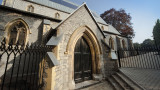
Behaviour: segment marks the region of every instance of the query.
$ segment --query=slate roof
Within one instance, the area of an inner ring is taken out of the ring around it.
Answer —
[[[120,35],[121,35],[113,26],[106,23],[100,16],[101,15],[99,15],[95,12],[91,11],[93,12],[91,12],[95,19],[97,23],[100,23],[108,26],[108,30],[104,30],[106,31]]]
[[[47,54],[51,62],[52,66],[58,66],[59,64],[59,62],[53,52],[47,52]]]
[[[79,5],[75,4],[76,3],[71,2],[68,0],[50,0],[50,1],[61,4],[62,5],[66,6],[70,8],[74,9],[78,8]]]
[[[69,13],[73,13],[78,7],[79,6],[66,0],[27,0],[29,1],[43,5],[53,8],[55,8],[55,9],[63,11]],[[99,17],[101,16],[96,13],[92,11],[91,12],[92,14],[97,23],[102,23],[100,24],[108,25],[101,17]],[[109,28],[108,32],[113,32],[111,33],[119,34],[120,36],[120,34],[113,26],[109,25]]]
[[[78,5],[75,4],[67,1],[65,0],[27,0],[30,1],[43,5],[53,8],[63,11],[69,13],[71,13],[78,8]],[[92,11],[93,12],[91,12],[97,22],[104,24],[107,24],[98,14]]]
[[[96,13],[97,12],[92,11],[91,12],[97,22],[104,24],[106,24],[107,26],[107,23],[100,17],[101,16]]]
[[[112,25],[109,25],[109,32],[112,32],[116,34],[121,35]]]
[[[55,46],[59,44],[59,43],[62,39],[63,38],[63,34],[60,35],[56,37],[57,36],[52,36],[50,40],[48,41],[46,45],[50,45],[48,46],[52,45],[50,46]]]
[[[27,0],[29,1],[43,5],[53,8],[66,12],[71,13],[75,10],[74,9],[70,7],[65,6],[61,4],[57,3],[53,1],[47,0]]]
[[[104,31],[114,33],[118,35],[122,35],[111,25],[108,25],[108,30],[104,30]],[[106,35],[106,34],[105,33],[105,35]]]

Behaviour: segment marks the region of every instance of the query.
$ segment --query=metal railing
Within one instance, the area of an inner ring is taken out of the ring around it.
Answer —
[[[154,69],[160,69],[160,48],[155,46],[151,47],[147,47],[134,49],[133,48],[121,50],[119,50],[116,52],[118,55],[119,68],[120,67],[136,68]]]
[[[46,52],[51,50],[52,48],[52,47],[40,45],[30,44],[32,45],[26,44],[28,45],[19,45],[18,43],[15,45],[14,46],[11,42],[8,46],[5,42],[5,38],[0,44],[0,90],[38,90],[43,87],[44,83],[45,83],[43,79],[46,73],[45,72],[45,67],[46,59],[45,61],[46,56]]]

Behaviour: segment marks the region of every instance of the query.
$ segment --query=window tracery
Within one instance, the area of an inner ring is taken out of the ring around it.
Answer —
[[[25,38],[26,40],[27,31],[26,33],[27,29],[26,30],[25,26],[22,22],[18,21],[14,23],[10,26],[8,34],[9,36],[9,41],[8,39],[9,43],[15,44],[14,45],[18,43],[21,45],[25,43]]]

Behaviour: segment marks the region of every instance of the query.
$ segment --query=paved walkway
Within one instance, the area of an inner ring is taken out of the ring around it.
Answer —
[[[95,85],[85,88],[79,90],[114,90],[112,86],[106,81],[99,83]]]
[[[144,69],[130,68],[121,68],[120,71],[122,72],[131,79],[141,86],[148,90],[160,90],[160,70],[148,69]]]

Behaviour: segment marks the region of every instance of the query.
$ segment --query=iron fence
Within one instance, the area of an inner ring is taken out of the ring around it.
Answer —
[[[29,45],[30,44],[24,45],[19,45],[18,43],[15,45],[14,46],[11,42],[8,46],[5,42],[5,38],[0,44],[0,90],[38,90],[43,87],[45,83],[44,80],[43,80],[46,74],[45,71],[45,67],[46,59],[45,61],[46,56],[46,52],[51,50],[52,48],[52,47],[41,45],[37,45],[33,44]]]
[[[154,47],[147,47],[134,49],[132,48],[122,50],[118,50],[116,53],[118,54],[118,57],[119,67],[137,68],[153,69],[160,69],[160,47],[152,46]]]

